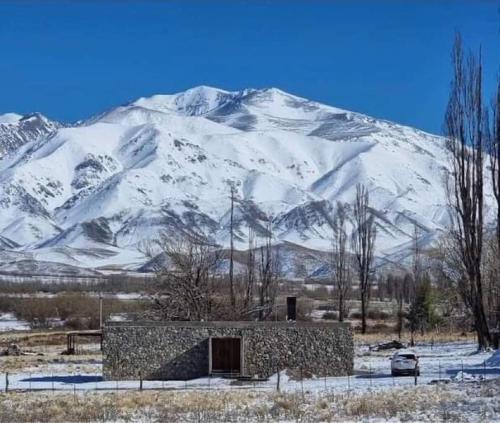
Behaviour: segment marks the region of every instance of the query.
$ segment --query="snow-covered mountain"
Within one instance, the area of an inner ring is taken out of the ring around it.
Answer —
[[[5,249],[29,252],[34,259],[94,267],[102,265],[139,266],[145,260],[136,247],[141,240],[156,237],[161,230],[182,231],[214,237],[221,245],[228,241],[229,186],[234,184],[238,191],[237,217],[239,246],[244,249],[249,226],[258,234],[265,234],[270,220],[276,240],[316,250],[328,249],[330,242],[332,205],[338,201],[352,202],[357,182],[364,183],[369,189],[379,231],[377,242],[378,254],[390,258],[408,248],[415,223],[422,229],[422,243],[430,243],[447,222],[442,176],[448,164],[442,138],[414,129],[310,101],[273,88],[232,92],[202,86],[174,95],[157,95],[115,108],[75,126],[62,127],[50,121],[33,137],[33,127],[21,122],[27,119],[5,114],[0,121],[0,145],[7,152],[0,161],[0,245]]]
[[[14,113],[7,113],[0,116],[0,158],[15,151],[20,147],[27,143],[50,135],[55,132],[58,128],[62,126],[59,122],[53,121],[47,118],[39,113],[35,113],[24,116]]]

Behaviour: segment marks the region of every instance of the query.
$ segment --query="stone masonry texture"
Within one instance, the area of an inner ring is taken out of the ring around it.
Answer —
[[[281,322],[108,322],[103,329],[103,375],[106,380],[129,379],[183,380],[206,376],[209,371],[209,338],[235,337],[241,338],[243,361],[242,375],[247,376],[267,377],[279,370],[289,369],[319,376],[338,376],[352,374],[354,351],[352,331],[348,323]]]

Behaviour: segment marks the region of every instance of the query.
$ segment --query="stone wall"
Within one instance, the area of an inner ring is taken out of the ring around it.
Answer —
[[[266,377],[276,373],[277,369],[293,369],[317,375],[339,376],[352,373],[353,365],[353,338],[350,325],[345,323],[276,322],[108,322],[103,329],[103,377],[108,380],[119,379],[188,379],[206,376],[209,370],[209,337],[240,337],[242,341],[243,366],[242,374],[248,376],[256,375]]]

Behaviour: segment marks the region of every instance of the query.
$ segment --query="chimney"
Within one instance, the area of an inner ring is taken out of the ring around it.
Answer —
[[[296,319],[296,297],[287,297],[287,321],[295,321]]]

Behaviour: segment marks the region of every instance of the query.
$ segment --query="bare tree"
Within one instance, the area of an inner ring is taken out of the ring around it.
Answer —
[[[495,235],[491,233],[485,237],[483,258],[482,267],[482,272],[485,289],[485,306],[492,335],[497,331],[500,330],[500,250]],[[498,336],[491,336],[494,348],[498,348]]]
[[[435,249],[429,253],[430,263],[430,269],[436,289],[440,312],[442,319],[442,325],[450,330],[458,329],[464,332],[471,317],[469,309],[465,305],[461,295],[461,290],[460,286],[467,285],[466,281],[467,279],[455,241],[449,232],[444,232],[440,237]]]
[[[491,340],[484,305],[481,265],[483,242],[483,151],[486,133],[482,94],[482,70],[480,53],[477,57],[471,53],[464,59],[461,37],[457,35],[453,50],[452,58],[454,69],[454,75],[445,120],[447,135],[447,143],[450,154],[452,168],[446,186],[451,210],[453,238],[460,254],[461,262],[467,276],[467,288],[461,291],[465,302],[472,310],[479,347],[489,347]]]
[[[421,282],[422,267],[421,252],[419,244],[419,231],[418,226],[414,223],[414,229],[412,237],[412,276],[413,276],[409,290],[411,298],[410,303],[410,310],[414,309],[416,304],[415,304],[418,299],[417,295],[417,291]],[[415,315],[410,321],[410,346],[415,346],[415,333],[418,327],[415,323]]]
[[[404,296],[404,287],[403,285],[404,281],[402,276],[389,273],[386,278],[385,284],[388,297],[391,303],[396,300],[396,307],[395,311],[396,321],[396,332],[398,335],[399,340],[402,334],[404,314],[403,312]]]
[[[402,276],[397,276],[394,278],[395,288],[395,295],[397,307],[396,314],[397,312],[397,325],[396,327],[398,335],[398,339],[402,339],[401,338],[403,327],[404,314],[403,307],[405,294],[405,290],[404,286],[405,280]]]
[[[374,217],[369,208],[369,193],[363,184],[356,185],[356,197],[353,209],[354,219],[356,226],[351,239],[355,259],[359,281],[359,288],[361,304],[361,312],[362,324],[361,329],[362,333],[366,333],[366,322],[367,310],[370,297],[373,267],[374,249],[376,234],[376,228],[374,222]]]
[[[243,304],[244,314],[247,314],[249,310],[253,309],[253,302],[255,279],[255,235],[253,229],[249,227],[248,244],[247,258],[246,267],[246,280],[244,298]]]
[[[162,235],[159,240],[142,249],[150,255],[159,256],[152,252],[162,252],[166,262],[156,265],[157,292],[153,296],[153,308],[152,313],[154,317],[166,320],[189,320],[202,321],[211,320],[214,315],[214,283],[216,279],[216,272],[221,260],[220,250],[213,245],[180,233],[177,237]]]
[[[280,272],[280,268],[279,251],[278,247],[273,249],[272,242],[272,225],[270,220],[267,232],[267,236],[264,245],[260,246],[259,269],[259,274],[258,297],[259,301],[258,310],[258,320],[265,320],[272,314],[276,299]]]
[[[381,275],[378,275],[376,282],[377,286],[377,292],[378,298],[380,302],[384,301],[386,299],[386,295],[388,295],[388,291],[385,278]]]
[[[332,259],[332,273],[338,305],[339,314],[337,319],[342,322],[344,320],[346,308],[346,299],[351,288],[352,281],[351,276],[351,263],[349,253],[347,249],[348,239],[346,224],[347,219],[346,206],[339,202],[337,205],[333,220]]]
[[[500,74],[497,78],[496,94],[492,106],[492,124],[488,139],[488,150],[490,161],[490,168],[493,192],[496,204],[496,246],[488,240],[487,247],[488,259],[487,263],[488,281],[488,291],[487,296],[491,327],[495,327],[496,335],[492,340],[496,349],[499,345],[500,317]]]
[[[488,139],[488,150],[490,161],[491,181],[492,179],[493,192],[496,202],[496,239],[499,250],[500,250],[500,75],[497,80],[497,86],[496,93],[492,108],[492,125]]]
[[[421,249],[419,243],[420,233],[417,224],[414,224],[414,228],[412,236],[412,267],[413,277],[416,285],[418,285],[418,281],[420,281],[422,272],[422,260]]]

